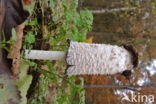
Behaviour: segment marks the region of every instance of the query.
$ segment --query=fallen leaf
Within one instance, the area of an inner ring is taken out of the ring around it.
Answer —
[[[88,38],[87,39],[87,43],[93,43],[93,41],[94,37],[92,36]]]
[[[20,24],[22,25],[18,25],[16,28],[16,35],[17,39],[12,41],[14,41],[14,42],[10,47],[11,52],[10,53],[8,57],[13,59],[12,66],[11,71],[12,69],[12,71],[15,76],[18,75],[19,71],[20,61],[20,52],[22,45],[23,34],[23,30],[25,26],[24,24]]]
[[[10,39],[12,32],[12,28],[15,27],[25,21],[26,19],[29,15],[29,13],[23,9],[22,1],[20,0],[0,0],[0,41],[4,32],[5,38],[6,40],[10,40]],[[9,67],[7,60],[7,53],[2,50],[4,49],[0,49],[0,69],[4,71],[2,72],[8,71]]]
[[[31,5],[32,4],[31,0],[23,0],[25,6],[26,5]]]

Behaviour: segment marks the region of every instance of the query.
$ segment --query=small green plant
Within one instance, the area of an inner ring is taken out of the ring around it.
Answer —
[[[0,48],[2,48],[9,52],[9,50],[8,45],[12,44],[12,41],[6,41],[4,40],[0,42]]]
[[[36,41],[36,36],[38,35],[39,29],[39,25],[36,18],[35,18],[28,20],[26,23],[26,24],[29,30],[26,30],[26,34],[24,40],[24,44],[23,48],[26,49],[32,49],[33,47],[33,45]],[[30,28],[32,29],[29,29]]]
[[[3,31],[2,33],[0,29],[1,36],[0,37],[0,49],[4,49],[9,52],[11,50],[8,48],[8,44],[9,45],[13,44],[13,41],[9,40],[8,42],[5,37],[4,33]],[[14,31],[12,33],[16,31],[14,29]]]
[[[31,12],[32,16],[33,17],[26,22],[26,26],[24,40],[23,48],[26,49],[34,49],[32,48],[38,49],[59,50],[63,51],[67,50],[68,47],[67,40],[68,39],[76,41],[86,41],[86,35],[92,28],[93,17],[91,12],[87,10],[79,11],[77,11],[78,4],[78,0],[37,0],[35,3],[34,7],[29,8],[28,6],[27,9]],[[27,60],[32,69],[40,73],[37,84],[35,87],[35,92],[32,97],[33,98],[28,99],[28,103],[31,104],[83,104],[85,103],[85,99],[84,82],[83,78],[79,78],[75,76],[72,76],[68,77],[65,75],[66,63],[62,62],[40,61],[35,61],[35,62]],[[80,83],[75,83],[78,81]],[[32,8],[34,8],[33,12]]]

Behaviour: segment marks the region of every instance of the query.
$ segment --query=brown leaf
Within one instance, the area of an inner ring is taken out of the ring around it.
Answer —
[[[13,27],[15,27],[25,21],[26,18],[28,17],[29,13],[23,9],[22,1],[20,0],[0,0],[0,31],[1,29],[0,34],[0,41],[2,36],[2,31],[4,31],[5,36],[6,40],[9,40],[11,36],[11,31]],[[3,70],[4,72],[9,69],[9,66],[6,64],[9,63],[5,60],[7,60],[6,56],[7,58],[7,53],[2,51],[4,50],[2,49],[0,49],[0,70]]]
[[[31,0],[23,0],[25,6],[26,5],[31,5],[32,4]]]
[[[18,75],[19,73],[20,59],[20,52],[22,45],[23,31],[23,30],[25,26],[26,25],[23,24],[19,25],[16,27],[16,34],[17,38],[18,39],[14,40],[14,44],[10,46],[12,47],[10,48],[11,50],[11,54],[10,52],[9,58],[12,58],[13,59],[12,66],[12,71],[14,75]]]

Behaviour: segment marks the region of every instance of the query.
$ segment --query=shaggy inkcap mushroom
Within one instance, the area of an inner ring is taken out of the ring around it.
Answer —
[[[129,77],[131,73],[131,69],[132,69],[137,66],[138,60],[137,54],[133,48],[134,47],[128,46],[121,46],[102,44],[89,44],[87,43],[75,42],[72,41],[69,43],[70,45],[67,53],[62,51],[51,51],[35,50],[31,50],[30,53],[27,49],[25,52],[25,57],[29,59],[48,60],[66,60],[69,67],[67,68],[66,73],[68,75],[79,75],[86,74],[90,75],[101,74],[112,74],[121,73],[128,78]]]
[[[71,41],[70,44],[66,60],[69,66],[67,70],[67,75],[72,75],[89,74],[87,75],[94,74],[112,74],[121,73],[125,71],[125,70],[129,70],[133,69],[134,66],[133,65],[132,55],[128,50],[123,47],[121,47],[114,45],[98,44],[94,44],[75,42]]]

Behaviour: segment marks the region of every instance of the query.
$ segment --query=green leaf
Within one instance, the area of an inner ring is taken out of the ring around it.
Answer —
[[[32,34],[34,33],[30,31],[30,33],[29,31],[25,38],[25,42],[29,43],[30,44],[34,43],[35,41],[35,35]]]
[[[91,30],[92,26],[91,28],[93,21],[93,16],[91,12],[87,10],[84,11],[84,10],[80,12],[81,24],[81,26],[87,28],[85,29]]]
[[[54,6],[55,8],[56,2],[54,0],[50,0],[49,2],[49,6],[53,8]]]
[[[58,19],[58,16],[53,16],[52,19],[54,22],[58,21],[59,17]]]
[[[14,28],[12,30],[12,40],[16,40],[17,38],[16,32]]]
[[[36,26],[34,25],[38,26],[38,23],[37,18],[35,18],[30,21],[28,21],[27,25]]]

